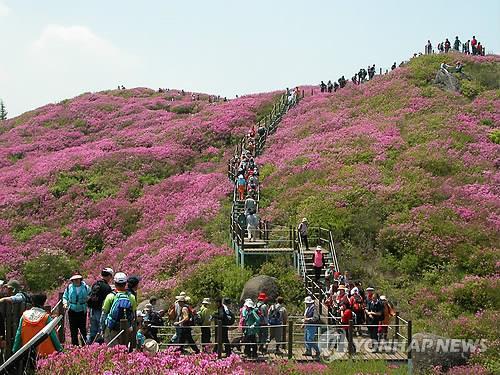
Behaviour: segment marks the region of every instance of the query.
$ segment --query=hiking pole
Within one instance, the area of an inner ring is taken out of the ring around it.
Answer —
[[[121,330],[107,345],[107,347],[111,347],[110,346],[119,336],[125,332],[125,330]]]

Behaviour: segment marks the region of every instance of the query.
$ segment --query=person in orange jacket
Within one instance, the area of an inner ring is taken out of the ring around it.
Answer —
[[[12,350],[14,354],[17,351],[46,326],[51,320],[50,316],[43,308],[43,307],[48,297],[44,294],[35,294],[32,298],[33,307],[22,314],[16,334],[13,348]],[[50,334],[37,348],[38,355],[43,356],[48,356],[56,351],[60,352],[63,350],[62,346],[57,337],[55,330],[53,330]]]

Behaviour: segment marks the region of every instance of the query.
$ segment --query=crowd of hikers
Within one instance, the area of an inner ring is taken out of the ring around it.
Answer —
[[[249,358],[257,358],[258,352],[267,353],[269,345],[274,341],[274,353],[279,354],[287,345],[287,326],[289,318],[282,296],[271,300],[264,291],[260,291],[255,300],[250,298],[244,300],[240,309],[238,325],[241,335],[230,340],[229,333],[238,318],[227,301],[222,298],[216,299],[214,307],[208,297],[202,300],[199,308],[195,308],[186,292],[180,293],[168,309],[159,307],[157,298],[151,296],[139,310],[138,303],[139,276],[128,276],[123,272],[116,272],[111,268],[107,267],[101,270],[99,279],[90,286],[79,273],[71,276],[60,300],[68,319],[72,345],[104,344],[111,346],[120,344],[120,335],[126,335],[130,350],[139,350],[153,354],[159,351],[161,341],[159,330],[166,324],[174,328],[175,332],[165,345],[170,345],[185,353],[188,347],[197,354],[200,350],[193,337],[193,327],[199,327],[201,331],[200,346],[203,351],[224,351],[228,357],[235,349],[244,353]],[[395,313],[394,308],[385,296],[379,296],[372,287],[363,290],[361,282],[352,282],[348,272],[341,273],[333,264],[326,266],[322,248],[317,246],[313,256],[316,283],[324,290],[325,299],[321,302],[328,307],[329,315],[325,318],[320,316],[317,302],[311,295],[304,299],[305,308],[301,321],[304,331],[305,355],[320,357],[317,335],[321,325],[326,322],[340,331],[348,330],[350,320],[357,324],[366,324],[371,340],[378,341],[387,338],[387,327]],[[258,211],[259,171],[254,159],[257,141],[269,130],[263,126],[257,128],[253,126],[245,136],[241,153],[232,160],[236,173],[235,181],[238,200],[243,201],[249,241],[256,240],[259,223]],[[25,304],[26,309],[21,316],[12,349],[14,353],[52,321],[51,311],[45,307],[47,296],[43,293],[29,294],[24,291],[20,282],[11,280],[5,284],[0,280],[0,303]],[[54,330],[37,348],[38,355],[45,356],[63,349]],[[308,235],[308,222],[305,217],[298,227],[298,232],[304,246],[309,250]],[[4,347],[5,328],[4,317],[0,317],[0,348]],[[297,99],[299,92],[298,88],[286,91],[290,105]],[[221,327],[221,340],[217,329],[212,336],[214,324]],[[216,347],[219,341],[224,348]]]
[[[477,40],[475,34],[473,37],[465,42],[460,41],[459,37],[456,36],[452,44],[447,37],[444,41],[437,44],[437,51],[440,53],[447,53],[451,51],[460,52],[465,54],[480,55],[485,56],[485,47]],[[435,53],[432,44],[429,39],[424,49],[425,54],[431,54]]]

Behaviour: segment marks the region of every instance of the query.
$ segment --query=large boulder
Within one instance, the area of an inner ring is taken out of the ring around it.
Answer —
[[[436,75],[434,82],[436,85],[445,90],[453,92],[459,92],[460,88],[460,84],[458,80],[455,76],[450,73],[446,72],[441,69],[439,69]]]
[[[413,367],[416,374],[426,374],[434,366],[440,366],[445,370],[455,366],[465,365],[470,355],[471,349],[466,347],[466,345],[462,345],[460,340],[455,340],[427,333],[418,333],[413,336],[412,349]]]
[[[274,301],[279,294],[279,289],[276,278],[264,275],[260,275],[255,277],[254,277],[247,281],[244,287],[240,298],[240,302],[243,303],[245,299],[250,298],[256,302],[257,297],[260,292],[265,292],[268,297],[268,301]]]

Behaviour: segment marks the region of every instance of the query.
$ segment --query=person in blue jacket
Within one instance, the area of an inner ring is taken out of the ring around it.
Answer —
[[[69,326],[70,324],[71,341],[72,345],[79,345],[78,334],[80,333],[85,340],[87,336],[86,318],[87,312],[87,303],[90,292],[90,287],[83,281],[83,277],[77,273],[70,278],[71,282],[65,290],[63,296],[63,306],[68,312]]]

